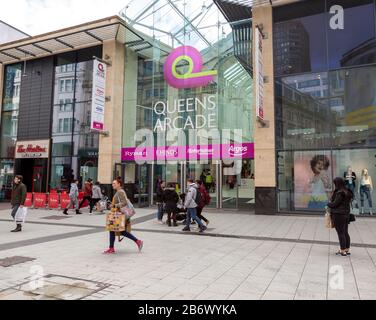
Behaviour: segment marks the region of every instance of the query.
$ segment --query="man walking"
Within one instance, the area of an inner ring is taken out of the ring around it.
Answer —
[[[12,210],[11,214],[13,218],[14,219],[19,208],[23,208],[26,200],[27,193],[27,189],[25,185],[23,183],[23,177],[19,175],[16,175],[14,179],[14,183],[12,191],[11,200]],[[22,226],[21,222],[17,221],[16,222],[17,225],[15,229],[10,232],[21,232],[22,230]]]
[[[78,209],[81,209],[86,200],[89,202],[90,213],[92,213],[93,207],[92,196],[92,192],[93,186],[92,179],[88,179],[85,183],[84,190],[84,196],[80,204]]]
[[[199,224],[200,233],[204,232],[207,228],[197,216],[197,209],[198,205],[197,202],[200,202],[201,195],[198,191],[198,187],[191,178],[188,181],[188,192],[186,196],[185,202],[185,206],[187,209],[186,227],[182,230],[185,232],[189,232],[190,230],[190,225],[191,219],[197,222],[198,226]]]
[[[78,185],[79,181],[76,179],[71,183],[69,197],[70,198],[70,202],[66,209],[63,212],[63,214],[68,215],[68,211],[71,207],[76,209],[76,214],[78,215],[83,214],[79,211],[78,204],[78,196],[79,192],[78,189]]]

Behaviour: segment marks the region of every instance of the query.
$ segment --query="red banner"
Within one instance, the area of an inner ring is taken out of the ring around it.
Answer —
[[[32,205],[32,193],[27,193],[26,200],[24,206],[30,208]]]
[[[70,202],[70,200],[69,195],[65,192],[66,193],[62,193],[60,197],[60,208],[62,209],[66,209],[68,206]]]
[[[78,198],[80,204],[83,199],[84,197],[84,192],[80,192]],[[84,201],[86,202],[84,202],[82,207],[85,208],[89,206],[89,204],[87,200]]]
[[[48,205],[49,209],[58,209],[59,207],[59,195],[56,193],[50,193],[49,196],[48,201]]]
[[[46,194],[39,193],[35,193],[34,196],[34,208],[46,208],[47,198]]]

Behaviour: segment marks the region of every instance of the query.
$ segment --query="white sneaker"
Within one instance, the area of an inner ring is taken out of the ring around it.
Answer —
[[[157,224],[164,225],[164,224],[163,220],[159,220],[158,219]]]

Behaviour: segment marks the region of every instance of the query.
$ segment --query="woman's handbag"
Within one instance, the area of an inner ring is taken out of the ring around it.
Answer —
[[[329,209],[326,209],[325,218],[325,227],[329,229],[333,229],[334,228],[334,224],[332,219],[331,214]]]
[[[133,205],[128,198],[125,192],[125,198],[126,196],[127,205],[121,208],[120,209],[121,213],[123,213],[126,217],[128,219],[132,218],[136,213],[136,212]],[[121,202],[119,198],[118,197],[119,203]]]

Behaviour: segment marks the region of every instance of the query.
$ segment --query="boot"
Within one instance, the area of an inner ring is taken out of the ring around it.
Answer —
[[[76,209],[76,215],[81,215],[82,214],[79,209]]]
[[[21,224],[17,224],[17,225],[16,229],[15,229],[10,232],[16,233],[17,232],[21,232],[22,230],[22,225]]]
[[[167,224],[170,228],[172,226],[171,222],[171,218],[169,217],[167,221]]]
[[[176,227],[178,226],[176,218],[177,215],[175,214],[174,213],[172,217],[173,221],[173,226]]]
[[[68,209],[65,209],[63,212],[64,215],[68,215]]]

